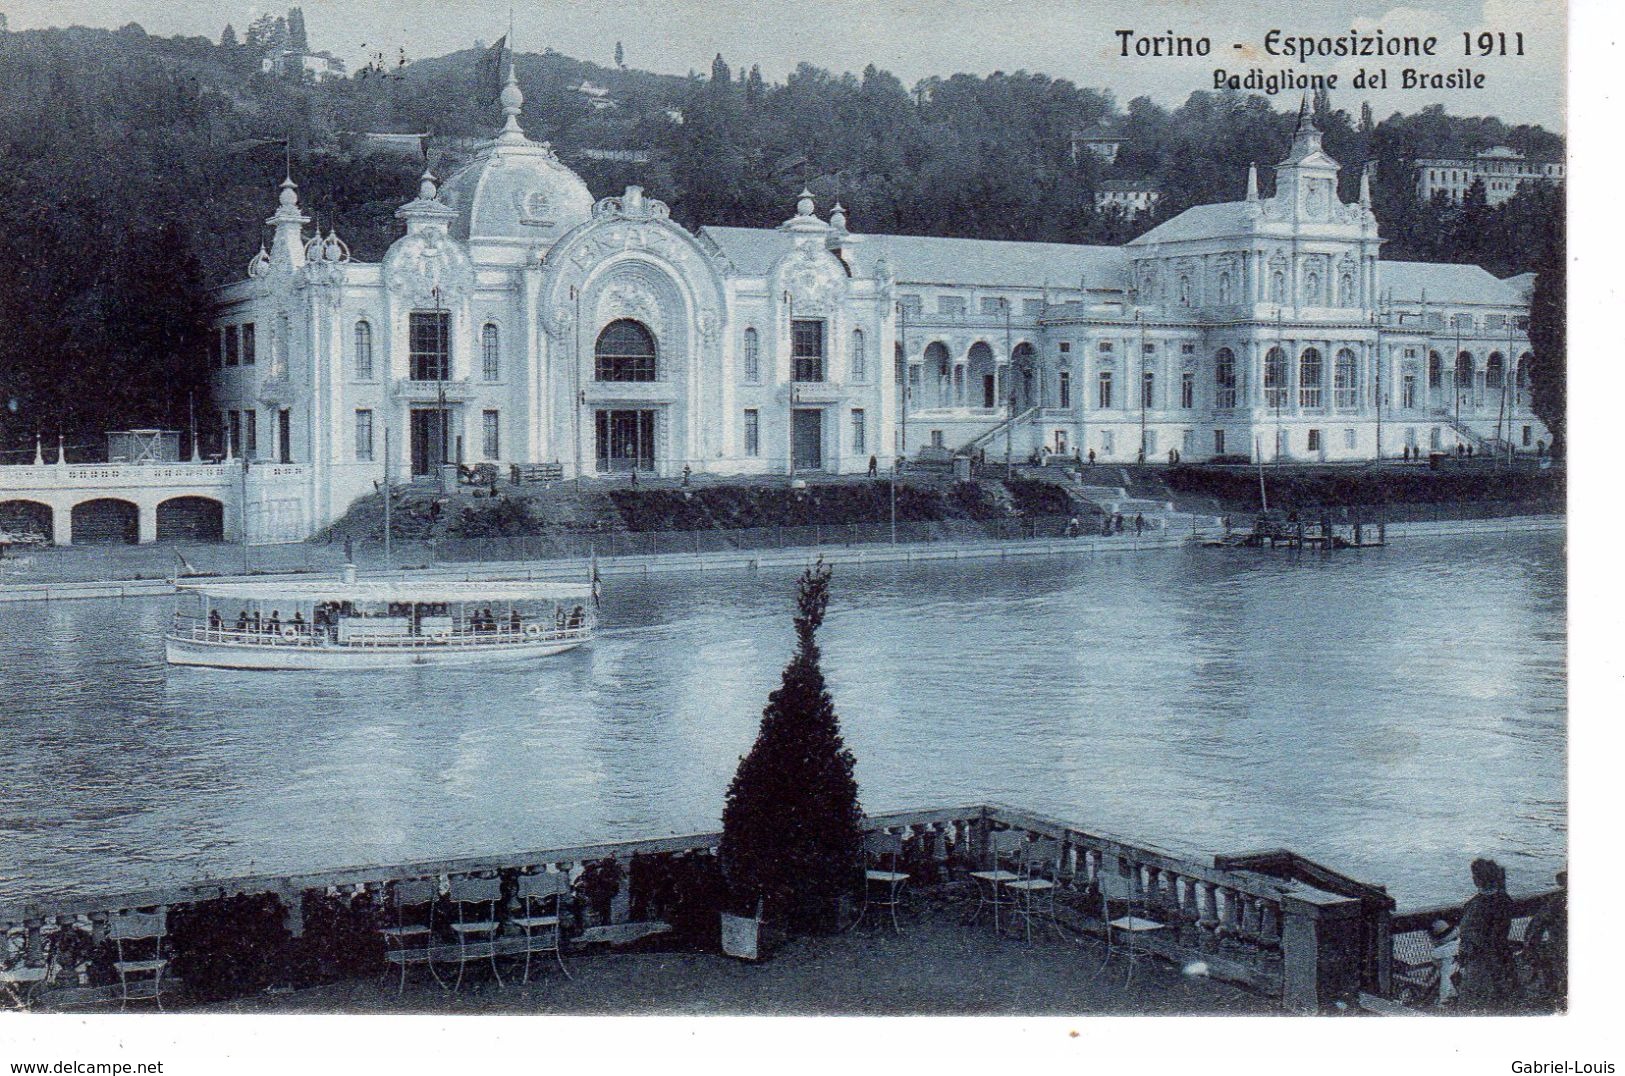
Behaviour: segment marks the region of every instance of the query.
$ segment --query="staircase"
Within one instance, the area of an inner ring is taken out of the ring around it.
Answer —
[[[1477,433],[1466,423],[1457,420],[1450,408],[1434,408],[1433,417],[1449,426],[1461,442],[1472,446],[1476,454],[1492,454],[1498,451],[1504,455],[1507,446],[1505,442],[1495,438],[1483,436]]]
[[[1001,421],[966,444],[961,451],[967,453],[973,453],[992,444],[995,439],[1009,430],[1013,431],[1016,426],[1033,418],[1039,410],[1035,405],[1021,413]]]

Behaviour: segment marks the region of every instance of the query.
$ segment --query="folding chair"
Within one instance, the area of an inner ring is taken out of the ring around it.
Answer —
[[[896,910],[902,901],[910,875],[898,869],[902,864],[904,841],[903,835],[883,832],[868,833],[864,841],[865,871],[863,904],[858,917],[848,929],[855,929],[863,920],[871,905],[886,908],[889,912],[895,934],[901,932]]]
[[[1010,914],[1012,923],[1019,918],[1022,922],[1027,942],[1031,942],[1031,922],[1038,917],[1047,919],[1050,927],[1057,935],[1063,937],[1056,914],[1056,893],[1060,885],[1061,847],[1057,840],[1042,837],[1026,844],[1016,852],[1019,877],[1015,880],[1004,883],[1004,889],[1011,895]]]
[[[995,932],[1000,930],[999,909],[1010,906],[1014,901],[1005,899],[1004,887],[1006,883],[1020,880],[1021,875],[1004,869],[1005,862],[1016,855],[1026,840],[1026,833],[1016,830],[1005,830],[992,832],[990,839],[992,862],[990,869],[971,872],[970,877],[977,883],[978,903],[966,925],[974,924],[985,907],[991,907]]]
[[[500,914],[503,897],[501,878],[464,878],[451,879],[449,897],[453,913],[451,928],[458,940],[458,974],[453,990],[460,988],[467,964],[472,960],[488,959],[498,985],[503,985],[496,959],[496,940],[502,928]]]
[[[151,996],[161,1012],[162,975],[169,962],[164,942],[167,935],[167,912],[161,908],[154,912],[128,912],[110,917],[108,924],[108,935],[115,945],[114,968],[119,977],[121,1009],[126,1008],[129,1000],[143,995],[131,990],[150,983]]]
[[[544,872],[520,876],[517,880],[516,898],[520,906],[520,914],[509,919],[508,924],[518,930],[524,939],[524,968],[522,981],[528,982],[532,953],[553,951],[561,971],[568,980],[572,977],[562,961],[562,923],[565,901],[571,891],[569,874],[562,872]]]
[[[386,915],[389,921],[380,931],[386,942],[386,961],[400,966],[398,995],[403,994],[408,967],[413,964],[427,964],[438,985],[445,987],[434,967],[432,952],[435,943],[434,912],[440,896],[438,878],[401,880],[390,885],[386,902]]]
[[[1141,934],[1167,929],[1167,924],[1150,916],[1136,875],[1140,869],[1137,864],[1125,864],[1131,873],[1124,873],[1121,864],[1118,870],[1107,870],[1103,864],[1096,879],[1101,895],[1101,909],[1106,945],[1105,954],[1096,975],[1105,969],[1117,948],[1113,940],[1120,934],[1127,940],[1125,946],[1128,959],[1128,974],[1124,985],[1132,981],[1141,951],[1136,943]],[[1114,900],[1123,906],[1124,915],[1114,917],[1110,908]]]

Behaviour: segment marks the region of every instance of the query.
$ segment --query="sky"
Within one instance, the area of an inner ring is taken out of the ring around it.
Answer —
[[[1111,91],[1121,104],[1143,94],[1172,106],[1196,89],[1211,89],[1214,67],[1341,74],[1332,103],[1353,112],[1368,98],[1379,117],[1440,102],[1457,115],[1487,115],[1564,130],[1567,19],[1564,0],[1351,0],[1296,5],[1277,0],[1143,0],[1131,6],[1118,0],[618,0],[613,4],[516,1],[512,7],[517,46],[524,52],[547,48],[609,66],[618,40],[630,66],[674,75],[706,70],[719,51],[735,70],[755,63],[775,82],[803,61],[838,72],[860,71],[870,62],[899,76],[907,86],[930,75],[1028,70]],[[415,57],[439,55],[498,37],[508,28],[509,0],[302,0],[313,48],[330,50],[356,67],[376,50]],[[76,24],[111,28],[137,21],[150,33],[217,36],[228,21],[241,33],[258,11],[285,12],[283,2],[254,6],[234,0],[0,0],[12,30]],[[1275,27],[1293,36],[1368,32],[1437,35],[1440,53],[1432,58],[1384,60],[1392,85],[1385,91],[1354,90],[1347,83],[1365,60],[1309,61],[1262,55],[1266,32]],[[1119,29],[1143,38],[1167,33],[1211,39],[1208,57],[1160,58],[1122,57]],[[1401,90],[1396,83],[1407,66],[1448,73],[1464,66],[1486,77],[1478,90]],[[1524,57],[1464,58],[1462,33],[1487,31],[1524,34]],[[1295,106],[1297,92],[1275,98],[1282,110]]]

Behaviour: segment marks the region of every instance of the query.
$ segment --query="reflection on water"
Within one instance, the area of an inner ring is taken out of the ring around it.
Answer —
[[[1561,538],[1527,535],[1507,543],[1458,538],[1325,556],[1206,550],[1073,559],[839,568],[823,651],[869,810],[999,799],[1170,847],[1223,853],[1282,845],[1391,889],[1404,904],[1463,895],[1467,860],[1488,852],[1507,864],[1513,886],[1542,884],[1563,859],[1565,838],[1564,581]],[[200,876],[416,859],[715,828],[726,785],[790,650],[790,572],[609,581],[604,633],[592,647],[526,666],[349,674],[223,672],[165,667],[159,639],[169,603],[152,600],[0,606],[0,894],[124,886]]]

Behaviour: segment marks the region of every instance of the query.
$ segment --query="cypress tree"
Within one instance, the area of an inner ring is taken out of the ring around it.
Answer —
[[[821,561],[799,578],[796,618],[797,649],[783,672],[781,684],[769,697],[755,744],[741,762],[727,794],[719,855],[736,911],[753,912],[760,898],[765,916],[798,933],[830,929],[839,895],[850,890],[857,879],[862,847],[862,819],[852,753],[846,748],[821,668],[816,633],[824,618],[829,595],[830,568]]]

